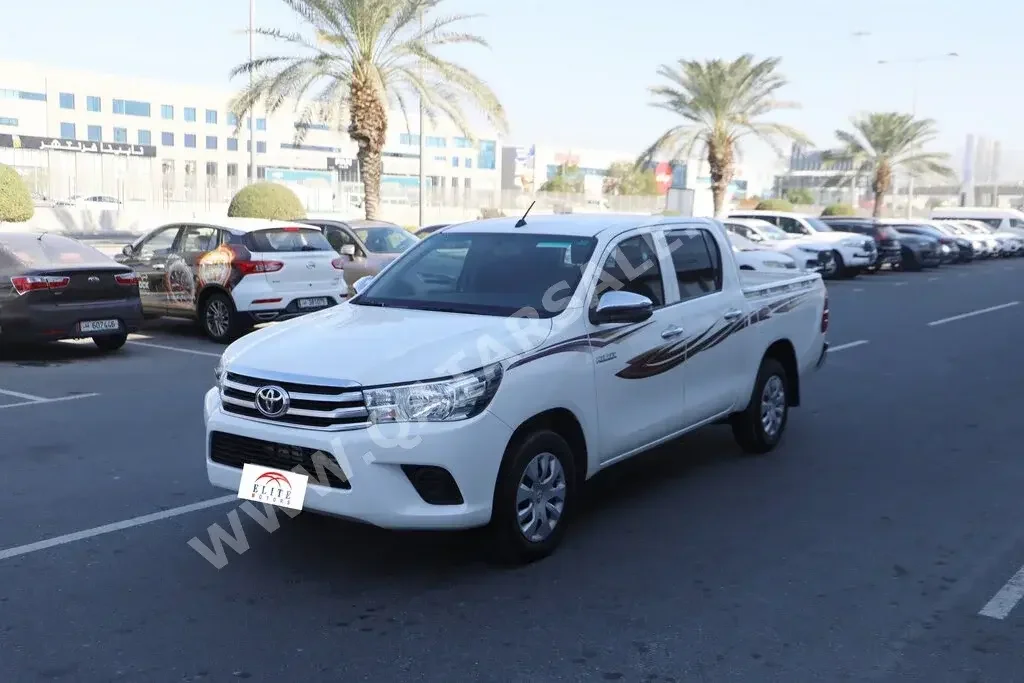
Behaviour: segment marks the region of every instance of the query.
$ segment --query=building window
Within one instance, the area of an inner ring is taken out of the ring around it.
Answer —
[[[229,126],[238,127],[238,116],[234,113],[227,113],[227,122]]]
[[[18,127],[18,119],[14,118],[6,117],[0,117],[0,126],[5,126]]]
[[[205,114],[206,124],[216,124],[218,120],[218,113],[216,110],[212,110],[206,109]]]
[[[113,131],[114,142],[121,143],[127,143],[127,129],[123,128],[115,127]]]
[[[330,125],[323,123],[305,123],[299,122],[295,124],[295,129],[318,130],[322,130],[327,131],[331,130]]]
[[[492,170],[496,169],[496,142],[489,140],[481,140],[479,144],[479,152],[478,156],[477,167],[481,169]]]
[[[60,125],[60,134],[61,138],[68,139],[76,139],[76,135],[75,124],[71,123],[62,122]]]
[[[473,168],[473,159],[468,157],[464,159],[464,168]],[[466,181],[467,183],[469,179],[467,177]]]
[[[135,116],[150,117],[150,104],[146,102],[114,99],[113,102],[113,113]]]
[[[216,150],[218,147],[218,138],[215,136],[206,136],[205,143],[206,149],[211,150]]]
[[[87,140],[94,142],[100,142],[102,138],[101,126],[95,125],[88,125],[87,128]]]
[[[442,148],[446,147],[446,139],[443,137],[434,137],[428,136],[426,139],[426,146],[429,147]]]
[[[101,112],[101,98],[96,96],[87,96],[87,110],[90,112]]]
[[[256,129],[259,131],[266,131],[266,118],[256,118]]]
[[[161,132],[161,145],[169,147],[174,147],[174,132]]]
[[[434,155],[433,160],[437,162],[446,162],[448,157],[444,156],[435,156]]]
[[[454,146],[458,148],[472,148],[473,144],[472,140],[464,137],[455,137],[453,141]]]
[[[452,167],[455,168],[459,167],[459,159],[457,156],[453,156],[452,159]]]
[[[187,122],[196,122],[196,107],[184,107],[184,120]]]
[[[256,153],[266,153],[266,141],[257,141],[256,146]],[[247,151],[251,151],[252,145],[251,141],[247,141]]]
[[[403,133],[400,137],[400,144],[405,145],[419,145],[419,135],[415,135],[407,133]]]
[[[162,119],[167,120],[173,120],[174,116],[174,106],[165,104],[161,106],[161,115]]]
[[[68,109],[72,110],[75,109],[75,98],[74,94],[70,93],[65,93],[61,92],[63,93],[59,93],[59,105],[61,109]]]
[[[13,89],[0,89],[0,99],[17,99],[37,101],[46,101],[47,99],[45,93],[39,93],[15,90]]]
[[[139,129],[137,133],[137,144],[147,146],[152,144],[151,133],[149,130],[143,130]]]
[[[228,151],[238,151],[238,138],[227,138],[226,142],[226,146]]]
[[[208,187],[217,185],[218,166],[216,162],[207,162],[205,166],[207,183],[206,183]]]
[[[184,134],[184,148],[196,148],[196,136],[193,134]]]

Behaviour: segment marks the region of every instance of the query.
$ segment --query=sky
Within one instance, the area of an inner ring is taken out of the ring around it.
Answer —
[[[642,0],[620,3],[604,0],[444,0],[443,12],[487,15],[467,22],[467,28],[489,40],[490,48],[462,48],[450,56],[480,75],[495,89],[509,113],[511,144],[640,151],[675,122],[671,114],[649,107],[648,87],[658,84],[657,66],[683,59],[733,58],[748,51],[758,57],[782,57],[781,70],[790,82],[782,96],[802,104],[801,109],[772,116],[797,127],[823,148],[834,144],[834,129],[845,127],[851,116],[864,111],[912,111],[938,121],[941,150],[958,155],[968,132],[1001,142],[1005,164],[1024,173],[1024,148],[1021,28],[1024,24],[1024,3],[996,0],[966,2],[910,0],[862,0],[856,3],[825,3],[802,0],[733,0],[729,3]],[[88,0],[0,0],[0,15],[7,30],[0,43],[0,57],[129,76],[226,87],[230,69],[247,59],[248,0]],[[293,29],[300,24],[281,0],[257,0],[257,25]],[[951,53],[960,57],[923,62],[917,67],[902,61]],[[268,40],[258,38],[257,54],[273,52]],[[770,152],[756,147],[745,154],[763,160]]]

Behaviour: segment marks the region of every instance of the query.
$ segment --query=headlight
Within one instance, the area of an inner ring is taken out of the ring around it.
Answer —
[[[941,251],[944,253],[949,253],[950,249],[949,245],[945,244],[941,244]]]
[[[795,262],[791,261],[764,261],[763,264],[766,267],[780,269],[788,269],[795,268]]]
[[[498,389],[503,373],[501,365],[497,363],[475,371],[440,381],[419,383],[373,389],[367,389],[363,391],[370,420],[375,423],[418,422],[448,422],[462,420],[476,416],[485,409]]]
[[[843,239],[840,243],[841,245],[847,247],[856,248],[860,247],[864,244],[865,240],[861,238],[855,238],[854,237]]]
[[[801,246],[802,247],[798,247],[799,250],[805,253],[817,255],[822,251],[821,249]]]

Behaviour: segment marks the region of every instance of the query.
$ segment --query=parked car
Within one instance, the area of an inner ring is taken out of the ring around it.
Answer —
[[[906,271],[919,271],[925,268],[939,267],[942,263],[941,245],[937,238],[925,232],[917,232],[902,226],[891,226],[900,234],[901,254],[901,260],[900,269]]]
[[[74,195],[66,199],[55,202],[54,206],[57,208],[99,211],[119,211],[122,207],[122,203],[115,197],[104,195]]]
[[[991,249],[986,236],[976,235],[967,230],[956,221],[930,221],[929,223],[944,233],[956,239],[961,251],[962,261],[970,261],[987,257],[995,251],[998,243],[992,240]]]
[[[779,445],[792,407],[800,404],[809,373],[826,361],[828,296],[819,274],[740,273],[721,224],[715,220],[606,215],[532,216],[524,226],[514,218],[462,223],[419,243],[376,277],[359,279],[356,296],[338,308],[257,332],[228,348],[216,370],[216,386],[205,396],[206,464],[209,482],[253,500],[347,518],[393,529],[452,529],[487,526],[502,555],[522,562],[541,558],[556,549],[581,501],[581,485],[598,471],[703,425],[726,420],[743,450],[764,454]]]
[[[997,255],[1006,257],[1011,256],[1020,256],[1024,250],[1024,241],[1011,231],[995,228],[986,222],[974,220],[965,220],[960,222],[964,227],[975,234],[982,235],[995,240]]]
[[[839,275],[845,277],[854,277],[864,270],[874,265],[877,258],[875,241],[855,232],[836,231],[818,217],[795,213],[751,210],[730,212],[728,218],[758,218],[772,223],[791,235],[800,238],[810,238],[819,243],[825,242],[833,249]]]
[[[951,223],[942,221],[927,221],[922,224],[931,227],[938,231],[938,234],[952,240],[955,244],[958,250],[958,255],[955,262],[960,263],[965,263],[973,261],[975,257],[975,246],[976,242],[969,239],[963,235],[961,229]]]
[[[116,260],[132,267],[139,275],[143,310],[149,318],[165,316],[196,319],[209,339],[227,344],[259,323],[284,320],[336,305],[344,298],[343,269],[344,259],[336,254],[322,233],[314,227],[294,223],[242,218],[221,218],[215,223],[179,222],[158,227],[124,249]]]
[[[422,239],[422,238],[430,235],[448,226],[450,224],[437,224],[419,228],[415,233],[416,236]]]
[[[0,233],[0,342],[37,342],[90,337],[99,349],[110,352],[126,344],[128,334],[138,330],[143,315],[136,272],[81,242],[56,234],[34,233]]]
[[[732,246],[737,264],[740,270],[767,271],[781,272],[798,270],[799,266],[793,257],[785,253],[766,248],[738,235],[727,232],[728,239]]]
[[[400,226],[386,221],[354,220],[346,221],[314,218],[302,221],[321,229],[330,244],[344,259],[344,277],[349,297],[355,294],[353,287],[355,281],[365,276],[374,276],[408,249],[418,243],[419,239]]]
[[[943,231],[925,221],[916,222],[909,219],[881,219],[888,225],[898,231],[901,235],[914,234],[929,237],[938,242],[938,252],[941,264],[955,263],[961,259],[960,251],[956,238],[949,235]]]
[[[1016,209],[1006,209],[995,207],[939,207],[932,210],[931,215],[931,220],[970,220],[983,223],[993,230],[1008,233],[1024,241],[1024,212]]]
[[[989,231],[988,227],[982,224],[965,220],[941,221],[959,235],[970,241],[974,249],[976,258],[986,258],[997,257],[1001,255],[1000,243]]]
[[[833,250],[828,244],[818,243],[802,238],[796,239],[771,223],[758,219],[726,218],[723,223],[729,235],[737,235],[764,248],[782,252],[793,258],[802,269],[820,273],[824,278],[829,279],[837,276],[838,269]]]
[[[868,267],[868,271],[877,271],[886,265],[897,269],[901,263],[902,253],[899,237],[895,230],[871,218],[845,217],[822,217],[822,221],[834,229],[864,235],[874,239],[878,256],[874,264]]]

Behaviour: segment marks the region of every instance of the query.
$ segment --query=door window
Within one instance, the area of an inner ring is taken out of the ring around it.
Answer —
[[[637,235],[625,239],[616,246],[605,262],[596,292],[598,296],[609,290],[630,292],[647,297],[654,303],[655,308],[665,306],[665,300],[662,274],[654,244],[650,235]]]
[[[799,235],[803,235],[807,234],[806,228],[797,220],[787,217],[781,217],[777,217],[777,224],[781,229],[790,234]]]
[[[185,228],[178,251],[182,253],[203,253],[211,251],[217,247],[219,242],[217,229],[212,227],[202,226],[195,226]]]
[[[350,245],[355,245],[355,241],[346,231],[333,227],[326,228],[326,239],[335,251],[339,251],[343,246]]]
[[[180,228],[176,226],[165,228],[145,239],[140,245],[138,252],[138,257],[142,259],[147,259],[159,256],[165,256],[170,252]]]
[[[681,302],[722,291],[722,259],[717,243],[707,231],[699,229],[667,231],[666,237],[672,260],[679,289]]]

